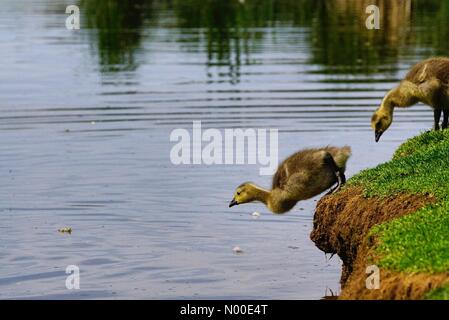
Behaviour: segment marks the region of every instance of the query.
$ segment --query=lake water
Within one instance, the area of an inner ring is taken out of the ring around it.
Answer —
[[[2,0],[0,14],[0,177],[0,298],[167,299],[185,298],[240,299],[319,299],[331,291],[338,293],[341,262],[335,257],[328,261],[309,239],[316,199],[302,202],[286,215],[272,215],[260,203],[227,208],[235,187],[247,179],[268,187],[271,177],[259,175],[259,165],[172,165],[170,134],[176,128],[192,129],[192,121],[200,120],[204,128],[271,128],[279,130],[279,160],[304,147],[349,144],[354,150],[348,165],[348,176],[388,160],[400,142],[432,126],[432,114],[425,105],[397,111],[393,125],[377,145],[369,123],[371,114],[387,91],[397,83],[413,63],[430,55],[445,52],[447,29],[433,20],[444,21],[438,1],[412,1],[408,16],[399,19],[399,26],[383,25],[384,30],[368,30],[349,15],[347,7],[328,8],[322,1],[270,1],[262,5],[255,1],[124,1]],[[65,6],[74,2],[81,8],[81,30],[72,31],[65,29]],[[80,267],[80,290],[67,290],[65,269],[69,264]],[[57,232],[61,227],[72,227],[71,235]],[[243,254],[233,253],[234,246],[242,247]],[[250,216],[254,211],[262,213],[258,220]],[[426,36],[436,28],[433,38]]]

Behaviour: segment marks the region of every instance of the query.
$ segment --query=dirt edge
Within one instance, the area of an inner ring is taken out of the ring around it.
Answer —
[[[425,274],[421,273],[413,274],[398,273],[380,269],[381,284],[379,289],[366,289],[366,267],[374,263],[370,249],[373,245],[367,237],[368,232],[374,225],[394,219],[414,212],[423,207],[436,201],[435,197],[431,195],[421,195],[399,194],[388,198],[364,197],[362,188],[354,187],[347,187],[339,193],[321,198],[317,205],[314,217],[313,230],[310,236],[318,248],[326,253],[338,254],[343,262],[341,280],[342,289],[339,299],[421,299],[428,291],[441,285],[449,282],[449,274]]]

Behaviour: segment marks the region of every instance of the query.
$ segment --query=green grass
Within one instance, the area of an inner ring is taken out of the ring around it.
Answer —
[[[433,194],[442,200],[448,197],[449,189],[449,130],[443,131],[434,131],[425,133],[408,141],[398,148],[394,156],[392,161],[382,164],[372,169],[364,170],[349,180],[348,185],[359,185],[363,186],[366,196],[374,196],[383,197],[388,196],[402,192],[413,194]]]
[[[348,181],[348,185],[363,187],[365,196],[385,197],[404,192],[410,194],[433,194],[436,198],[436,203],[425,207],[412,214],[375,226],[370,231],[369,236],[374,237],[378,240],[373,248],[378,260],[377,265],[394,271],[407,272],[426,272],[430,273],[443,272],[449,272],[449,130],[427,132],[409,140],[399,147],[395,153],[392,160],[375,168],[362,171]],[[425,297],[431,299],[449,299],[449,285],[432,291]]]
[[[371,229],[370,236],[375,235],[380,240],[375,249],[381,258],[378,265],[392,270],[411,272],[444,272],[449,271],[449,202],[445,202],[423,208],[415,213],[377,226]]]
[[[412,154],[418,151],[424,151],[429,148],[438,144],[449,140],[449,130],[439,131],[434,131],[432,130],[408,140],[408,141],[400,146],[396,151],[392,159],[398,159],[401,157]]]
[[[437,288],[429,292],[428,293],[425,297],[425,299],[430,300],[449,300],[449,285],[446,285],[439,288]]]

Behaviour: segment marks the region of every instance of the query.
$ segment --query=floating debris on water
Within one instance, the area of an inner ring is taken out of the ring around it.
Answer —
[[[233,252],[236,253],[243,253],[243,251],[239,246],[235,246],[233,249]]]
[[[260,213],[256,211],[257,212],[253,212],[252,215],[253,218],[259,218],[260,217]]]
[[[71,234],[72,232],[72,228],[70,227],[66,227],[58,229],[58,232],[63,233],[67,233]]]

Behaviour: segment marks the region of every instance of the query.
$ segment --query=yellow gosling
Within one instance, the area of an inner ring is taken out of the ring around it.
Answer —
[[[229,205],[231,207],[245,203],[257,201],[264,203],[271,212],[278,214],[285,213],[293,208],[298,201],[305,200],[313,197],[336,185],[328,194],[338,191],[339,189],[346,181],[344,173],[346,168],[346,163],[351,154],[351,148],[347,146],[339,148],[339,147],[328,147],[323,148],[308,149],[300,151],[290,156],[280,164],[273,178],[271,190],[267,190],[250,182],[242,183],[235,191],[234,196]]]
[[[422,61],[413,66],[407,74],[404,80],[401,81],[398,86],[389,91],[385,96],[380,106],[374,113],[371,120],[371,125],[375,133],[375,141],[378,142],[383,133],[388,129],[393,120],[393,112],[395,107],[409,107],[419,102],[421,102],[432,107],[434,111],[434,129],[439,131],[441,114],[443,113],[443,121],[441,126],[444,130],[448,127],[449,113],[449,59],[444,57],[437,57]]]

